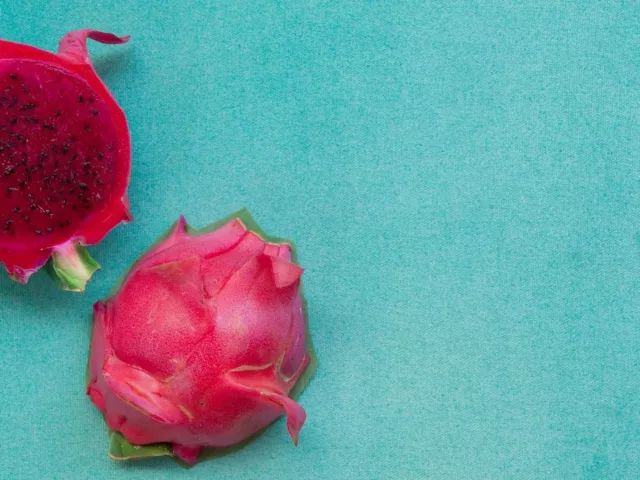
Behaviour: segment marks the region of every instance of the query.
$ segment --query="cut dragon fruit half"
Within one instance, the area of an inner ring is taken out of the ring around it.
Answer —
[[[189,228],[183,218],[136,262],[106,300],[95,304],[92,340],[87,375],[87,394],[104,415],[109,429],[109,456],[119,460],[169,456],[184,466],[238,450],[256,438],[280,415],[286,415],[288,430],[295,444],[306,415],[296,400],[317,368],[317,360],[309,332],[305,305],[300,288],[301,268],[297,266],[295,250],[291,243],[264,234],[245,209],[197,232]]]
[[[130,138],[125,115],[95,72],[91,64],[86,45],[87,39],[110,44],[127,43],[128,38],[86,29],[67,33],[60,42],[58,54],[54,54],[26,45],[0,40],[0,199],[0,260],[12,278],[22,283],[49,261],[49,272],[64,290],[81,291],[99,266],[89,255],[84,246],[99,243],[118,223],[131,221],[126,195],[130,172],[131,156]]]

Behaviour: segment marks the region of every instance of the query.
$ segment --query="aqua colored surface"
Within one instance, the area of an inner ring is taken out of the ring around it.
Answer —
[[[640,49],[640,3],[633,1],[448,1],[444,2],[286,1],[44,1],[4,1],[0,6],[0,37],[52,49],[67,30],[89,27],[133,35],[130,46],[91,46],[97,68],[129,116],[135,155],[130,194],[135,223],[117,228],[92,253],[103,266],[83,296],[58,292],[43,273],[24,287],[0,278],[0,479],[347,479],[609,479],[640,479]],[[108,459],[106,431],[100,415],[83,394],[91,303],[104,296],[129,263],[182,213],[198,228],[245,205],[268,232],[297,241],[320,369],[300,400],[309,415],[297,448],[292,447],[282,420],[248,449],[184,472],[167,459],[121,465]]]

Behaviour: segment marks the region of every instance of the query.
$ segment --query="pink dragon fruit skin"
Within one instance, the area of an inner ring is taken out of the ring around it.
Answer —
[[[90,354],[88,394],[93,402],[104,414],[109,428],[119,432],[131,443],[140,445],[162,442],[171,443],[174,455],[188,463],[194,463],[203,447],[225,447],[244,441],[285,413],[287,417],[287,427],[295,445],[306,415],[302,407],[288,396],[311,360],[305,346],[306,325],[299,286],[302,269],[291,261],[291,247],[287,244],[268,243],[235,218],[213,232],[197,236],[189,234],[182,216],[172,233],[133,266],[116,295],[94,305],[94,329]]]

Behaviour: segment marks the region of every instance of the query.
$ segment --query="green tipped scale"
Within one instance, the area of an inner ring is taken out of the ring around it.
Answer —
[[[158,443],[142,445],[136,445],[129,442],[121,433],[108,429],[109,443],[109,456],[116,460],[126,460],[141,459],[165,456],[169,457],[182,466],[187,468],[191,466],[175,457],[170,443]],[[297,263],[297,252],[294,244],[288,240],[268,235],[260,228],[247,209],[242,209],[237,212],[198,230],[187,226],[187,232],[194,236],[201,235],[217,229],[234,219],[239,219],[247,229],[255,233],[268,242],[275,243],[288,243],[292,250],[292,260]],[[299,291],[303,302],[305,324],[306,328],[305,347],[311,361],[289,394],[289,397],[295,400],[301,395],[317,368],[318,362],[316,354],[309,331],[307,309],[301,286]],[[197,463],[229,454],[241,449],[261,436],[267,430],[265,428],[244,441],[227,447],[205,448],[198,458]],[[169,236],[174,229],[175,223],[149,247],[138,259],[134,264]],[[127,271],[120,279],[111,291],[109,297],[117,293],[128,273]],[[89,371],[87,367],[87,384],[90,377]]]
[[[73,242],[55,248],[52,252],[51,257],[46,266],[46,270],[57,285],[64,290],[78,292],[83,292],[92,275],[102,267],[92,258],[85,247],[77,243]]]

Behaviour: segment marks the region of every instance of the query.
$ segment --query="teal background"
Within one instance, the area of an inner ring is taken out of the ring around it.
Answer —
[[[635,1],[268,1],[12,1],[0,3],[0,36],[52,50],[66,30],[89,27],[133,36],[129,46],[90,45],[96,67],[128,115],[135,152],[129,197],[136,222],[116,229],[92,253],[103,266],[83,296],[58,292],[43,273],[24,286],[0,278],[0,477],[4,479],[69,478],[313,479],[640,478],[640,193],[640,93],[640,4]],[[122,465],[109,460],[104,422],[83,393],[91,304],[103,296],[134,258],[183,212],[193,226],[200,227],[246,205],[267,232],[297,241],[320,368],[300,401],[309,415],[298,448],[292,447],[282,420],[246,450],[184,471],[166,459]]]

